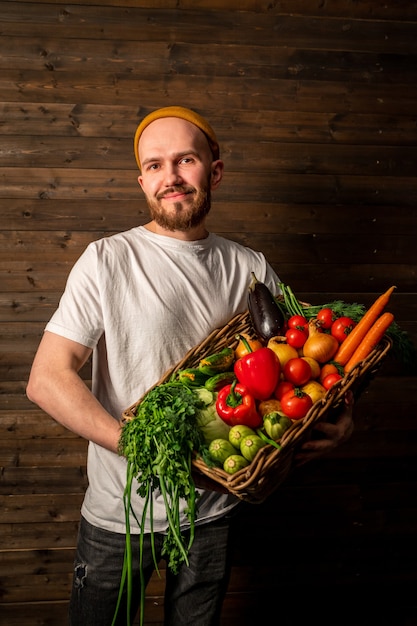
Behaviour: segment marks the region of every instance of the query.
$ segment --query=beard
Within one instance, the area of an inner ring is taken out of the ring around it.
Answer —
[[[187,231],[198,226],[202,223],[209,212],[211,207],[211,194],[209,186],[199,189],[185,185],[178,185],[170,188],[162,193],[157,195],[155,199],[147,197],[147,201],[151,218],[161,227],[166,230],[173,231]],[[169,212],[162,207],[161,201],[165,195],[175,192],[194,194],[193,202],[174,202]]]

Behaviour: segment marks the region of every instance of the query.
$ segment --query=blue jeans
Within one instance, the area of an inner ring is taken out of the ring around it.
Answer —
[[[219,520],[196,527],[194,541],[188,555],[189,565],[182,565],[177,575],[173,575],[167,567],[164,605],[165,613],[165,626],[218,626],[224,597],[227,589],[230,571],[230,558],[229,543],[230,517],[224,517]],[[125,535],[107,531],[93,526],[81,517],[77,550],[75,558],[73,584],[69,612],[69,625],[74,626],[111,626],[118,597],[125,547]],[[133,568],[134,575],[131,622],[133,622],[139,606],[140,594],[139,563],[139,536],[132,536]],[[143,566],[146,583],[148,583],[154,570],[154,563],[150,546],[150,535],[145,535]],[[118,626],[126,626],[126,601],[124,598],[119,611]],[[158,562],[161,557],[163,535],[155,533],[154,538]]]

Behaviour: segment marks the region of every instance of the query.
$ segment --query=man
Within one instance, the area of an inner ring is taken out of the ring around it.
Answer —
[[[89,440],[88,461],[89,484],[83,504],[70,607],[71,626],[106,626],[112,623],[119,589],[125,542],[125,526],[122,496],[126,478],[126,461],[117,454],[121,413],[158,381],[164,372],[180,360],[190,348],[200,343],[213,329],[221,327],[235,315],[245,310],[251,271],[275,293],[279,279],[262,254],[208,232],[206,228],[206,216],[210,210],[211,194],[221,183],[224,167],[215,133],[208,123],[194,111],[178,106],[155,110],[141,122],[135,134],[134,151],[141,172],[138,180],[148,202],[151,219],[146,225],[91,243],[72,269],[58,309],[47,326],[34,361],[27,389],[27,396],[68,429]],[[168,569],[165,598],[165,624],[172,626],[214,626],[218,624],[229,573],[228,539],[230,514],[237,504],[236,498],[227,494],[201,489],[194,542],[189,554],[189,566],[183,565],[175,577]],[[304,452],[310,457],[330,450],[348,437],[352,428],[351,409],[349,405],[336,424],[320,425],[324,438],[307,443]],[[168,524],[162,498],[156,494],[153,505],[153,527],[159,547]],[[93,357],[91,393],[79,376],[79,372],[92,353]],[[135,493],[133,505],[136,516],[131,518],[131,532],[138,534],[142,503]],[[144,568],[147,582],[154,570],[148,540]],[[139,603],[138,592],[133,599],[132,620]],[[117,624],[127,623],[123,606]],[[135,578],[138,582],[138,556],[134,554]],[[182,510],[182,523],[187,528],[187,519]]]

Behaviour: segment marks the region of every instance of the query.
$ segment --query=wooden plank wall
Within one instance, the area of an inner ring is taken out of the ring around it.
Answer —
[[[148,213],[138,187],[131,140],[139,119],[153,108],[176,103],[192,106],[208,117],[218,132],[227,171],[209,220],[212,230],[265,252],[281,277],[301,297],[316,304],[335,298],[368,304],[390,285],[397,285],[391,308],[402,328],[417,340],[416,238],[417,92],[417,2],[292,0],[112,0],[40,1],[0,1],[0,333],[0,403],[0,626],[63,625],[65,621],[79,509],[86,483],[84,442],[59,426],[25,398],[25,386],[34,353],[45,325],[56,306],[70,268],[89,241],[146,222]],[[357,407],[357,428],[349,443],[325,459],[297,471],[263,506],[245,506],[236,533],[232,576],[221,626],[267,623],[297,625],[314,616],[315,623],[352,626],[417,624],[416,376],[390,356]],[[162,624],[163,579],[154,578],[147,592],[147,624]]]

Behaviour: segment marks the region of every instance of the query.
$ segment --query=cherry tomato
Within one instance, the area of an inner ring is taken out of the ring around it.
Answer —
[[[311,379],[312,373],[311,367],[309,363],[304,359],[299,357],[288,360],[284,366],[283,371],[284,379],[292,383],[297,386],[300,386],[306,383]]]
[[[312,398],[307,394],[299,389],[297,388],[286,393],[281,399],[281,408],[283,413],[288,417],[294,420],[303,418],[307,413],[313,404]]]
[[[327,330],[330,329],[334,320],[334,315],[332,309],[325,307],[319,311],[317,315],[317,319],[320,323],[320,325],[322,328]]]
[[[342,379],[341,375],[337,373],[330,373],[323,379],[322,383],[323,387],[327,390],[331,388],[335,383]]]
[[[277,386],[274,392],[274,395],[276,399],[281,400],[281,399],[285,393],[286,393],[293,390],[294,386],[291,382],[287,381],[280,381]]]
[[[297,349],[302,347],[305,343],[308,337],[308,333],[305,331],[298,328],[289,328],[285,334],[286,340],[289,345]]]
[[[331,328],[331,334],[336,338],[339,343],[343,343],[343,342],[356,324],[354,320],[349,317],[343,316],[333,321]]]
[[[303,316],[299,315],[293,315],[288,319],[287,324],[289,330],[291,328],[296,329],[303,330],[308,333],[308,323],[307,319]]]

